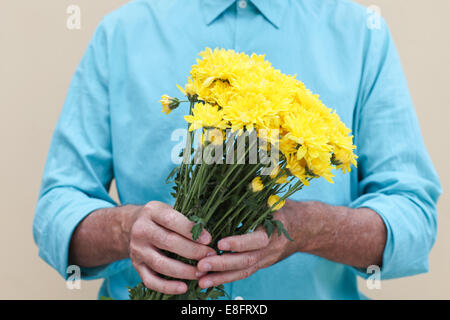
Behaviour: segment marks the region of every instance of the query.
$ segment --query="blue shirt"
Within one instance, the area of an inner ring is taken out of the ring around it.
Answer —
[[[173,96],[181,96],[174,84],[184,84],[198,53],[208,46],[262,54],[278,69],[287,74],[295,74],[330,107],[336,109],[341,118],[353,132],[359,158],[358,168],[346,175],[336,172],[335,185],[318,178],[308,187],[293,196],[294,200],[317,200],[333,205],[371,208],[381,216],[387,227],[387,243],[384,251],[381,280],[412,275],[428,271],[428,255],[436,237],[437,220],[436,203],[441,191],[439,181],[424,145],[397,52],[385,22],[368,24],[373,17],[365,8],[346,0],[240,0],[135,0],[105,17],[99,25],[73,78],[66,101],[53,136],[36,211],[33,230],[40,256],[67,279],[68,249],[71,235],[79,222],[94,210],[117,205],[107,193],[114,177],[121,203],[142,205],[152,200],[174,203],[164,179],[175,165],[171,160],[171,152],[181,140],[173,132],[187,127],[184,118],[187,109],[182,107],[167,116],[161,113],[160,96],[166,93]],[[371,276],[362,270],[304,253],[296,253],[288,258],[245,279],[225,286],[232,298],[240,296],[246,299],[360,299],[356,276]],[[119,299],[128,299],[127,286],[133,286],[141,280],[128,259],[97,268],[81,269],[84,279],[106,278],[99,294]]]

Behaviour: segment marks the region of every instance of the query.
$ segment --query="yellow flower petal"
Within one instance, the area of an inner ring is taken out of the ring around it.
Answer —
[[[251,188],[253,192],[258,192],[263,190],[264,188],[264,186],[262,182],[261,177],[257,177],[253,179],[251,183]]]
[[[267,202],[270,209],[271,207],[272,209],[272,211],[277,211],[283,207],[285,203],[285,200],[280,201],[275,207],[273,207],[280,199],[281,198],[277,195],[270,195]]]
[[[177,84],[176,83],[177,88],[186,96],[187,96],[186,92],[182,87]]]
[[[307,148],[303,145],[299,147],[297,153],[297,160],[301,160],[305,155],[307,151]]]

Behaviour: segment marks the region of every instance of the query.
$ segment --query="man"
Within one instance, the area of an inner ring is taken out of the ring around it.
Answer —
[[[133,286],[142,280],[148,288],[171,294],[184,293],[187,288],[181,279],[198,279],[202,288],[227,283],[226,289],[232,298],[257,299],[360,299],[355,276],[368,277],[367,268],[373,265],[380,267],[382,279],[414,275],[428,271],[428,254],[435,240],[437,219],[436,204],[441,191],[438,179],[425,149],[395,46],[384,21],[369,27],[366,9],[346,0],[289,0],[279,1],[257,0],[136,0],[109,15],[100,24],[76,72],[52,141],[34,221],[34,234],[41,257],[65,277],[68,264],[80,265],[84,279],[106,278],[99,294],[119,299],[127,299],[127,286]],[[158,101],[162,93],[177,96],[175,84],[183,84],[196,57],[206,46],[233,49],[240,52],[264,54],[275,67],[288,74],[295,74],[330,107],[334,108],[354,134],[359,158],[358,168],[346,175],[336,173],[334,184],[318,179],[291,199],[275,216],[283,222],[294,241],[273,235],[269,240],[263,231],[220,240],[219,248],[227,253],[219,255],[208,247],[211,237],[206,230],[196,242],[190,236],[191,222],[171,207],[170,187],[163,182],[175,164],[170,162],[172,149],[178,142],[170,138],[175,129],[185,127],[182,107],[167,117],[161,113]],[[167,258],[161,250],[167,250],[198,261],[197,267]],[[108,194],[109,184],[114,177],[122,205],[117,205]],[[180,279],[172,281],[162,279],[161,274]]]

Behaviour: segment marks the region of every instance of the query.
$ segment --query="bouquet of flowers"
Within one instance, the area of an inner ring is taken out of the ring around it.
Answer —
[[[185,147],[180,154],[183,160],[169,175],[168,182],[174,184],[175,209],[196,223],[191,231],[195,241],[205,227],[212,236],[211,246],[218,252],[217,242],[224,237],[251,232],[259,226],[263,226],[270,237],[274,231],[291,239],[280,220],[274,220],[274,212],[282,208],[287,198],[309,184],[310,179],[322,177],[332,183],[333,169],[341,169],[344,173],[350,171],[352,165],[356,165],[355,147],[349,130],[334,111],[328,108],[294,76],[286,75],[273,67],[262,55],[238,53],[231,50],[206,48],[192,68],[187,84],[179,90],[188,98],[183,100],[165,95],[161,98],[164,113],[168,114],[183,102],[189,102],[189,115],[184,116],[188,126]],[[129,290],[131,299],[163,300],[170,299],[215,299],[226,294],[222,286],[201,289],[196,280],[188,280],[188,292],[182,295],[168,295],[147,289],[142,283]],[[197,262],[166,252],[171,257],[193,265]]]

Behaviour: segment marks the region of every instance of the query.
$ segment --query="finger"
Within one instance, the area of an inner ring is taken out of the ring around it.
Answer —
[[[142,281],[147,288],[166,294],[184,294],[187,290],[187,286],[184,282],[180,281],[172,280],[166,280],[159,277],[151,270],[146,266],[142,264],[136,267],[136,269],[141,277]]]
[[[251,267],[257,263],[261,255],[261,251],[250,251],[252,252],[240,253],[235,253],[219,255],[205,258],[199,261],[197,265],[198,270],[203,272],[216,271],[222,271],[239,270]]]
[[[199,285],[202,289],[220,285],[226,283],[228,283],[247,278],[255,272],[258,268],[252,267],[240,270],[229,271],[214,273],[210,273],[199,279]]]
[[[152,270],[164,275],[179,279],[194,280],[198,279],[199,277],[203,275],[196,267],[186,264],[178,260],[173,259],[168,257],[163,254],[158,250],[153,249],[147,251],[144,257],[144,263]]]
[[[207,256],[215,255],[216,253],[213,249],[205,245],[199,244],[188,239],[176,233],[170,231],[158,225],[153,224],[150,229],[148,235],[153,245],[157,247],[177,254],[183,257],[190,259],[199,260]]]
[[[223,239],[218,242],[218,247],[220,250],[227,251],[242,252],[262,249],[269,244],[269,238],[266,233],[264,229],[260,228],[253,232],[242,235],[228,237]]]
[[[183,236],[188,239],[193,240],[191,230],[195,223],[191,221],[185,216],[171,207],[160,203],[156,204],[162,207],[154,208],[156,209],[151,211],[154,212],[152,219],[157,223],[164,227],[177,233]],[[203,244],[209,244],[212,239],[211,235],[204,229],[202,233],[197,241]]]

